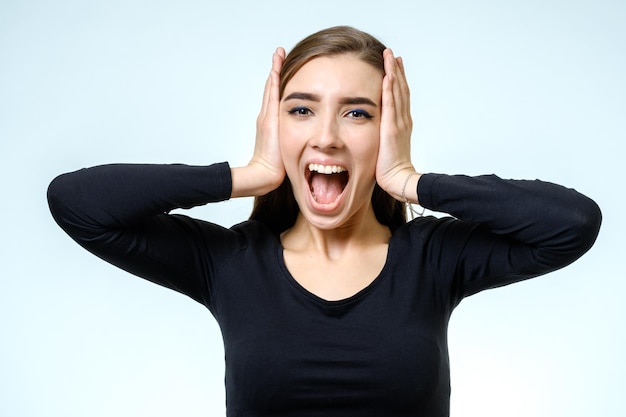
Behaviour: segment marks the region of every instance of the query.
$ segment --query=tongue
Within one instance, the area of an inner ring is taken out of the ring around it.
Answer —
[[[339,174],[313,174],[311,180],[311,188],[314,198],[318,203],[325,204],[334,203],[343,190],[344,184]]]

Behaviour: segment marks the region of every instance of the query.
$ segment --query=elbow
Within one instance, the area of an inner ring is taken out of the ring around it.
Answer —
[[[600,208],[596,202],[589,198],[584,197],[579,203],[573,211],[572,222],[573,230],[576,237],[576,245],[579,252],[577,257],[581,256],[591,248],[595,242],[599,233],[602,221],[602,213]]]
[[[582,195],[575,205],[570,205],[566,208],[562,206],[558,220],[559,226],[553,229],[555,233],[550,243],[540,249],[538,253],[537,264],[542,266],[540,271],[532,271],[536,273],[550,272],[565,267],[583,256],[594,244],[598,236],[602,220],[602,214],[598,205],[592,200]],[[554,218],[555,223],[558,218]]]
[[[587,203],[583,212],[581,222],[581,226],[587,238],[589,248],[593,245],[599,233],[602,221],[602,213],[600,208],[596,202],[588,198],[587,199]]]
[[[66,198],[65,197],[67,188],[64,180],[65,174],[62,174],[53,179],[49,185],[47,191],[47,200],[49,209],[55,221],[62,227],[63,214],[65,207]]]
[[[72,173],[67,174],[62,174],[53,179],[49,185],[47,191],[47,200],[49,209],[52,216],[56,223],[65,231],[69,234],[76,226],[81,224],[81,220],[78,214],[81,211],[77,209],[81,206],[79,199],[78,186],[72,178]]]

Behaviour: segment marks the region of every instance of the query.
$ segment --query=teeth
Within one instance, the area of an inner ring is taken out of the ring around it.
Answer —
[[[309,170],[323,174],[327,174],[338,173],[344,172],[345,170],[343,167],[335,165],[327,165],[315,164],[311,163],[313,164],[309,164]]]

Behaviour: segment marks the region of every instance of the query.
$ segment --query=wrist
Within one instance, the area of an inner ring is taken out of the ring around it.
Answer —
[[[389,194],[395,199],[404,203],[409,203],[418,204],[417,189],[417,185],[421,174],[414,169],[413,166],[409,166],[399,170],[392,174],[378,178],[378,184]]]
[[[418,197],[417,188],[419,180],[422,174],[412,170],[409,171],[406,171],[401,174],[402,175],[398,174],[398,179],[397,183],[398,185],[394,188],[400,190],[398,194],[393,197],[404,203],[419,204]]]
[[[231,168],[232,186],[231,198],[242,197],[251,197],[264,195],[272,191],[280,186],[284,179],[284,174],[282,175],[258,164],[255,163],[242,167]]]
[[[406,174],[402,187],[400,196],[400,200],[404,203],[412,203],[417,204],[418,202],[417,187],[421,174],[414,171]]]

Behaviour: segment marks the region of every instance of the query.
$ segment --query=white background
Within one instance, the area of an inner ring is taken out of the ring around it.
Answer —
[[[246,163],[253,149],[254,124],[274,47],[281,45],[289,49],[302,37],[330,25],[349,24],[372,33],[404,57],[412,92],[414,116],[413,158],[419,171],[470,174],[495,173],[506,178],[540,178],[573,187],[597,200],[605,218],[597,245],[577,263],[552,275],[470,297],[461,304],[451,320],[452,416],[626,416],[623,379],[626,373],[624,241],[624,188],[622,176],[626,134],[626,1],[519,1],[238,1],[234,2],[121,0],[91,1],[0,0],[0,259],[0,415],[9,417],[34,416],[218,416],[224,414],[223,355],[219,330],[208,310],[188,298],[120,272],[79,248],[56,226],[48,212],[45,196],[48,183],[59,173],[108,162],[180,162],[203,165],[228,159],[233,165]],[[228,226],[247,218],[252,200],[244,199],[192,210],[190,214]]]

